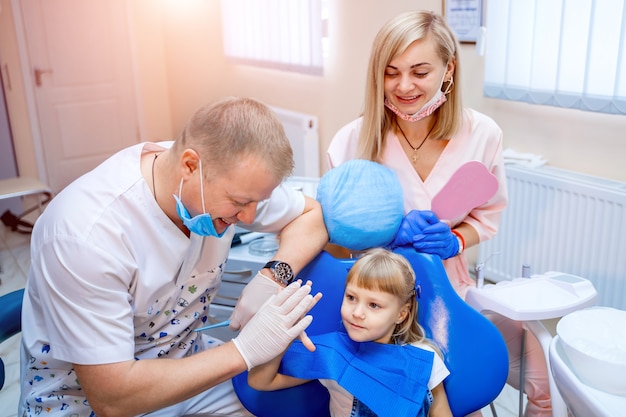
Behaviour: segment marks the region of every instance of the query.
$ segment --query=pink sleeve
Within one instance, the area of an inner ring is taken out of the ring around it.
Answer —
[[[477,232],[481,242],[491,238],[496,234],[500,220],[501,214],[507,204],[507,189],[504,162],[502,151],[502,146],[503,135],[501,130],[494,122],[489,119],[490,123],[486,122],[477,123],[472,130],[472,134],[477,137],[482,137],[489,138],[489,140],[483,140],[479,147],[482,148],[482,158],[478,159],[485,164],[492,174],[496,176],[499,186],[497,192],[489,201],[482,205],[473,209],[463,221],[471,225]]]

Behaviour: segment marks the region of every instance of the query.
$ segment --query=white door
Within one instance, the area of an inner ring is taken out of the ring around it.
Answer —
[[[131,52],[125,0],[20,0],[21,7],[39,124],[42,150],[47,173],[48,184],[56,193],[79,176],[93,168],[116,151],[139,141],[139,131],[136,113]]]

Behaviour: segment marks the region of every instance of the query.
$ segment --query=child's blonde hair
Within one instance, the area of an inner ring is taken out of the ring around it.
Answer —
[[[346,285],[351,284],[368,290],[385,292],[398,297],[401,301],[409,304],[409,312],[403,321],[397,324],[392,335],[392,340],[398,344],[403,344],[426,341],[424,330],[417,320],[418,306],[416,298],[416,277],[413,269],[409,262],[402,256],[382,248],[375,248],[367,251],[351,268],[346,279]]]

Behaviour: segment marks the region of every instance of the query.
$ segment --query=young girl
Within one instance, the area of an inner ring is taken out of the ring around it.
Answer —
[[[369,249],[352,267],[347,277],[343,301],[341,307],[341,318],[349,339],[358,344],[365,342],[374,342],[379,344],[410,345],[408,349],[421,349],[431,352],[438,352],[425,338],[424,331],[417,321],[416,279],[413,269],[407,260],[399,255],[384,249]],[[452,416],[442,381],[448,376],[449,372],[439,355],[435,353],[427,382],[427,393],[420,416]],[[334,379],[320,379],[321,383],[330,391],[330,411],[332,417],[364,416],[375,416],[362,401],[371,402],[371,398],[357,399]],[[251,369],[248,376],[249,385],[258,390],[276,390],[303,384],[311,380],[293,377],[278,372],[282,356],[268,363]]]

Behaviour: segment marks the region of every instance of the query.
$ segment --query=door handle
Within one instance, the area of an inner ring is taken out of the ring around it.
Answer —
[[[44,74],[50,73],[54,72],[50,69],[40,69],[36,67],[35,66],[34,73],[36,85],[39,88],[42,84],[42,75]]]

